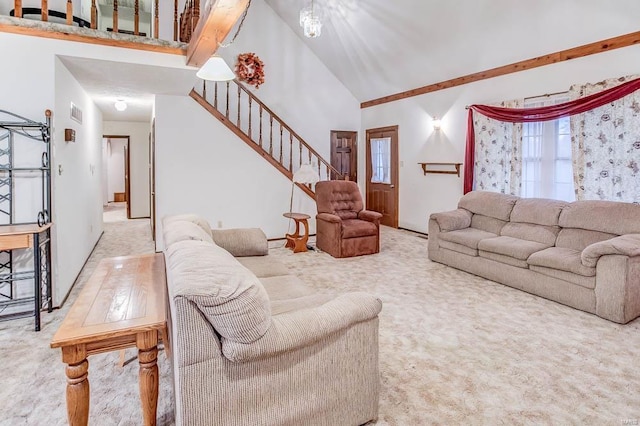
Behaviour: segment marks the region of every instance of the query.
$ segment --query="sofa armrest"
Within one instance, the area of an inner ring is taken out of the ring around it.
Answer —
[[[234,362],[243,362],[276,356],[282,353],[311,345],[332,334],[356,324],[376,318],[381,310],[382,306],[381,300],[366,293],[355,292],[342,295],[320,306],[286,313],[272,317],[271,327],[263,337],[251,343],[246,344],[223,339],[222,344],[222,352],[227,359]]]
[[[459,209],[451,211],[431,214],[430,218],[437,222],[442,232],[444,232],[462,229],[470,227],[471,223],[472,213],[465,209],[459,208]]]
[[[343,221],[342,220],[339,216],[327,213],[320,213],[316,215],[316,220],[321,220],[332,223],[340,223]]]
[[[213,240],[217,245],[231,253],[234,257],[255,256],[268,255],[268,244],[267,237],[261,229],[257,228],[239,228],[237,229],[211,229],[211,235]]]
[[[608,255],[624,255],[629,257],[640,256],[640,234],[627,234],[592,244],[586,247],[581,254],[581,260],[583,264],[588,267],[596,267],[598,261],[601,256]]]
[[[381,213],[373,211],[363,210],[358,213],[358,219],[364,220],[378,224],[383,215]]]

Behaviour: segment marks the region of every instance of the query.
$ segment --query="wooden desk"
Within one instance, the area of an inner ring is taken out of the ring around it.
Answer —
[[[294,234],[286,234],[286,239],[287,241],[285,247],[292,249],[294,253],[302,252],[306,252],[309,233],[308,223],[309,215],[300,213],[284,213],[283,216],[294,220],[296,228]],[[305,235],[300,234],[300,223],[305,227]]]
[[[33,271],[14,271],[11,260],[0,267],[0,279],[5,282],[10,282],[11,290],[8,294],[4,294],[0,303],[0,307],[25,303],[29,303],[33,298],[35,322],[35,330],[39,332],[41,325],[40,311],[45,305],[49,313],[52,311],[50,253],[50,233],[51,223],[40,225],[34,223],[28,224],[0,225],[0,251],[8,251],[19,249],[33,249],[33,258],[34,264]],[[13,281],[23,280],[33,278],[34,286],[34,297],[22,297],[16,296],[19,292],[13,290]],[[8,315],[7,318],[16,318],[31,315],[31,312],[20,312]]]
[[[66,394],[68,418],[70,426],[88,425],[89,402],[88,359],[89,355],[137,346],[140,369],[139,377],[140,397],[145,425],[155,425],[159,382],[157,360],[157,345],[160,338],[166,338],[166,282],[163,254],[154,254],[103,259],[87,282],[51,342],[51,348],[62,348],[62,362],[66,363],[67,387]]]

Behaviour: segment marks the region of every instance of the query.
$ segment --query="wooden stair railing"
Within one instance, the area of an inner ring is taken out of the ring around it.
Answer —
[[[293,176],[303,163],[311,164],[318,173],[321,181],[332,179],[332,174],[339,179],[349,179],[344,176],[307,143],[280,118],[251,92],[235,80],[226,82],[208,82],[203,80],[197,89],[193,88],[189,95],[291,181]],[[315,199],[314,185],[295,184],[311,197]]]
[[[96,0],[91,0],[90,17],[90,23],[81,18],[73,16],[73,5],[75,1],[79,5],[82,0],[67,0],[65,12],[49,10],[49,0],[41,0],[39,12],[43,22],[49,21],[49,15],[55,13],[53,16],[65,18],[67,25],[73,25],[74,20],[81,26],[89,27],[92,29],[97,29],[97,9]],[[153,38],[159,38],[159,0],[153,0],[152,9]],[[31,13],[38,13],[38,9],[23,7],[23,0],[14,0],[14,9],[11,13],[17,18],[22,18],[28,9]],[[134,0],[133,11],[134,9],[134,25],[133,29],[130,33],[134,35],[140,35],[140,0]],[[174,0],[173,40],[177,41],[180,36],[178,22],[178,0]],[[113,32],[118,32],[119,27],[118,8],[118,0],[113,0],[113,17],[112,28]],[[193,9],[196,10],[195,22],[192,28],[194,28],[198,18],[199,10],[199,0],[187,0],[187,4],[191,4]]]
[[[180,15],[180,31],[179,36],[181,42],[189,43],[198,23],[200,15],[200,0],[186,0],[184,10]],[[177,10],[177,4],[176,6],[176,12]]]

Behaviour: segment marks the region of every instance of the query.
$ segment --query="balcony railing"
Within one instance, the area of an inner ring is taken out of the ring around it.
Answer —
[[[88,28],[96,30],[154,38],[161,38],[161,25],[172,26],[172,37],[170,27],[164,27],[169,31],[162,31],[162,38],[175,41],[188,42],[198,22],[201,0],[181,0],[184,4],[184,9],[179,13],[179,0],[173,0],[172,21],[168,16],[160,17],[160,0],[91,0],[90,10],[82,10],[82,0],[13,0],[14,8],[8,14],[17,18],[24,18]]]

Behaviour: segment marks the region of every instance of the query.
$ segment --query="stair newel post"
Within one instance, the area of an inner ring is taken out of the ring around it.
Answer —
[[[260,104],[259,107],[259,144],[261,148],[263,145],[263,137],[262,133],[263,123],[263,111],[262,104]]]
[[[225,115],[228,120],[229,117],[229,92],[230,84],[228,80],[226,83],[226,113]]]
[[[248,116],[248,135],[251,140],[252,136],[252,98],[250,95],[248,98],[249,109]]]
[[[154,38],[158,39],[159,37],[159,0],[155,0],[154,5]]]
[[[174,0],[174,12],[173,33],[173,37],[174,41],[178,41],[178,0]]]
[[[118,0],[114,0],[113,3],[113,32],[116,33],[118,32]]]
[[[72,25],[73,23],[73,5],[72,0],[67,0],[66,9],[66,24],[68,25]]]
[[[41,0],[41,19],[43,22],[47,22],[48,20],[49,13],[48,10],[48,0]]]
[[[283,126],[282,122],[279,121],[280,127],[280,134],[279,153],[279,163],[282,164],[283,162]]]
[[[237,127],[240,128],[241,118],[240,119],[241,107],[241,90],[240,85],[237,85]]]
[[[273,154],[273,117],[270,113],[269,117],[270,123],[269,148],[269,155],[272,156]]]
[[[139,35],[139,0],[135,0],[134,5],[134,35]]]
[[[97,11],[96,0],[92,0],[91,3],[91,29],[96,29],[97,27]]]
[[[217,80],[214,84],[214,107],[217,111],[218,107],[218,84]]]
[[[22,18],[22,0],[14,0],[14,14],[16,18]]]

